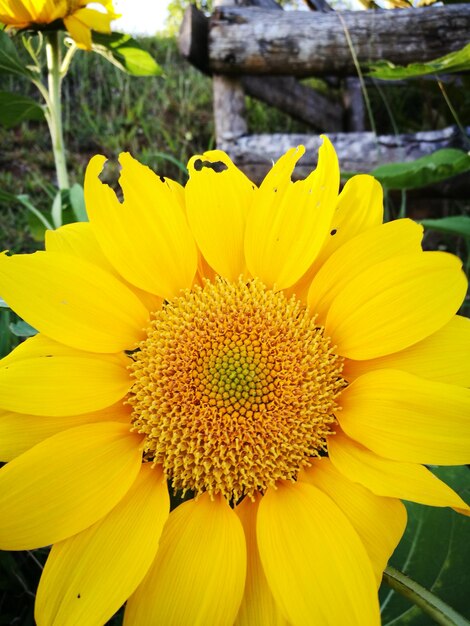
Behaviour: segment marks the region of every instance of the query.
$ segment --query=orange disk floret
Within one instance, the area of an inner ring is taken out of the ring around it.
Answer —
[[[133,408],[132,422],[135,430],[145,435],[145,453],[148,459],[162,466],[174,489],[214,495],[219,494],[232,501],[263,491],[280,479],[295,479],[300,469],[308,465],[311,456],[318,456],[335,424],[336,398],[345,384],[341,376],[343,360],[334,354],[328,337],[299,300],[267,288],[258,280],[231,282],[218,278],[213,282],[206,281],[203,287],[197,286],[168,302],[156,314],[130,366],[134,383],[128,400]]]

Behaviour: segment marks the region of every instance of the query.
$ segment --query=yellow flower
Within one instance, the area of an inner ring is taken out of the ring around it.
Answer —
[[[9,461],[0,471],[0,547],[15,551],[53,544],[37,593],[37,626],[102,625],[127,601],[124,625],[309,626],[372,626],[380,623],[377,590],[384,567],[403,533],[407,518],[401,498],[435,506],[450,506],[468,513],[468,505],[421,464],[461,464],[470,462],[469,320],[455,315],[467,289],[459,259],[446,253],[421,251],[422,228],[406,218],[382,225],[382,195],[379,183],[367,175],[353,177],[338,197],[339,171],[334,149],[325,138],[316,170],[304,180],[291,183],[291,172],[304,150],[292,148],[274,166],[257,189],[223,152],[213,151],[191,158],[186,188],[155,174],[126,154],[120,155],[123,202],[99,177],[105,157],[93,157],[84,184],[90,223],[71,224],[47,233],[45,252],[0,257],[0,295],[39,332],[0,361],[0,460]],[[185,499],[170,512],[169,492]]]
[[[66,29],[80,48],[92,49],[91,30],[107,33],[111,33],[110,24],[118,15],[114,12],[111,0],[0,0],[0,23],[19,29],[34,27],[39,28],[44,27],[58,20],[62,20]],[[106,11],[101,11],[88,7],[89,4],[101,4]]]

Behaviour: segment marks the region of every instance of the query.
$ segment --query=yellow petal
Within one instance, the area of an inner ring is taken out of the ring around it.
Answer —
[[[308,295],[308,302],[311,312],[318,314],[320,323],[324,323],[329,309],[334,299],[348,286],[351,281],[374,264],[405,254],[420,252],[423,228],[409,219],[403,219],[394,221],[369,229],[346,243],[335,251],[323,265],[313,280]]]
[[[393,369],[402,370],[434,381],[470,387],[470,319],[456,315],[450,322],[433,334],[419,342],[401,351],[375,359],[356,361],[346,359],[343,371],[344,377],[350,381],[367,372],[379,369]]]
[[[330,459],[340,472],[351,480],[360,483],[378,495],[404,499],[432,506],[451,507],[468,511],[469,507],[465,503],[453,490],[422,465],[413,463],[395,461],[381,457],[346,436],[343,432],[339,431],[336,435],[329,438],[328,449]]]
[[[346,182],[338,198],[336,209],[333,215],[330,230],[330,235],[326,240],[316,260],[318,267],[328,259],[334,251],[359,234],[383,223],[383,192],[380,183],[370,175],[361,174],[354,176]]]
[[[0,409],[0,461],[10,461],[38,443],[57,433],[79,425],[104,421],[117,421],[130,424],[130,408],[119,402],[107,408],[93,412],[70,416],[41,416],[16,413]]]
[[[203,495],[197,501],[191,500],[177,507],[171,514],[164,528],[156,558],[147,575],[127,604],[124,622],[125,626],[161,625],[170,626],[216,626],[232,626],[242,598],[246,569],[246,547],[242,525],[233,510],[222,500],[211,501],[208,495]]]
[[[133,348],[144,336],[144,329],[148,323],[148,312],[138,298],[112,275],[93,264],[73,256],[50,252],[37,252],[29,255],[0,256],[0,286],[1,295],[12,309],[39,331],[57,341],[81,350],[110,353]]]
[[[309,483],[319,488],[333,500],[347,517],[356,531],[365,547],[372,563],[378,587],[382,579],[382,575],[389,559],[399,542],[406,527],[407,517],[406,510],[401,501],[395,498],[383,497],[376,495],[361,485],[352,482],[337,470],[327,457],[317,459],[313,459],[311,467],[301,472],[298,479]]]
[[[307,296],[311,282],[323,264],[335,250],[354,237],[367,230],[381,224],[383,217],[383,193],[380,184],[372,177],[368,175],[357,175],[347,181],[338,198],[336,209],[333,215],[329,233],[326,238],[320,251],[314,262],[304,274],[287,292],[289,296],[293,294],[304,302],[307,302]]]
[[[260,560],[256,536],[256,522],[258,510],[259,499],[253,503],[246,497],[235,509],[244,527],[247,547],[247,571],[244,595],[234,626],[288,626],[288,622],[284,618],[275,602],[264,573]]]
[[[84,425],[61,432],[35,446],[0,469],[0,548],[6,550],[18,550],[31,549],[52,544],[83,530],[103,517],[119,502],[135,480],[141,466],[140,436],[129,432],[129,426],[121,423],[105,422]]]
[[[55,354],[51,346],[50,352],[39,356],[20,358],[10,356],[0,361],[0,407],[9,411],[37,415],[52,416],[77,415],[106,408],[123,398],[129,389],[131,381],[126,366],[127,358],[110,355],[100,355],[76,351],[69,348],[69,355]]]
[[[110,22],[114,19],[114,15],[87,8],[83,8],[75,11],[74,16],[84,24],[93,30],[104,33],[111,33]]]
[[[15,362],[37,357],[62,356],[75,356],[90,357],[89,353],[84,351],[80,351],[53,340],[40,333],[38,333],[19,344],[8,354],[0,360],[0,366],[5,366]],[[115,361],[119,361],[119,355],[108,355],[105,357]],[[102,359],[104,355],[95,355]]]
[[[6,24],[26,24],[31,21],[31,15],[24,3],[19,0],[11,0],[7,2],[3,0],[0,4],[0,11],[1,23]]]
[[[336,154],[329,140],[324,136],[324,143],[320,149],[317,169],[304,180],[292,183],[290,177],[294,164],[303,153],[303,149],[291,150],[278,161],[261,185],[255,196],[252,209],[248,215],[245,242],[245,253],[249,272],[269,286],[275,285],[281,290],[294,284],[306,271],[313,262],[328,235],[331,221],[337,199],[339,180],[339,169]]]
[[[134,591],[145,575],[155,557],[161,532],[169,512],[169,498],[167,486],[160,469],[152,469],[148,463],[143,465],[137,479],[119,503],[102,519],[76,535],[54,545],[50,553],[40,580],[35,607],[35,618],[38,626],[73,626],[79,624],[90,626],[100,626],[108,621]]]
[[[246,217],[254,196],[255,186],[233,163],[225,153],[217,149],[192,158],[188,164],[190,178],[186,186],[186,204],[188,219],[195,239],[207,262],[218,274],[229,280],[234,281],[245,272],[244,247],[244,238]]]
[[[80,49],[92,50],[92,40],[90,28],[74,15],[69,15],[63,19],[65,27]]]
[[[108,260],[100,247],[89,222],[79,222],[65,225],[55,230],[47,230],[45,234],[45,249],[49,252],[57,252],[63,254],[69,254],[86,260],[117,276],[119,276],[116,270]]]
[[[7,355],[0,360],[0,365],[2,366],[27,359],[39,357],[53,357],[64,356],[71,357],[95,358],[117,364],[125,368],[129,362],[127,357],[124,353],[110,354],[94,354],[87,351],[78,350],[56,341],[40,333],[38,333],[19,344]]]
[[[394,370],[377,370],[359,377],[342,392],[340,400],[342,409],[337,416],[342,428],[349,436],[380,455],[394,460],[439,465],[458,465],[470,462],[470,390],[452,385],[428,381],[407,373]]]
[[[395,257],[373,265],[354,278],[349,283],[333,301],[329,309],[325,325],[327,333],[337,346],[337,352],[343,356],[358,360],[375,358],[396,352],[416,343],[443,327],[456,313],[466,293],[467,281],[461,269],[461,262],[457,257],[441,252],[425,252]]]
[[[162,304],[162,299],[133,285],[124,279],[110,262],[104,254],[94,234],[92,226],[89,222],[79,222],[65,225],[55,230],[47,230],[45,236],[45,246],[47,251],[69,254],[91,262],[112,274],[138,296],[148,311],[156,311],[160,309]]]
[[[108,185],[101,183],[99,176],[105,162],[105,157],[96,156],[89,162],[85,178],[85,195],[87,210],[93,230],[101,248],[111,263],[127,281],[141,289],[168,299],[178,294],[180,290],[191,286],[197,267],[197,250],[182,207],[179,194],[175,193],[165,179],[161,179],[147,167],[137,162],[126,152],[119,157],[122,168],[119,182],[125,196],[122,204]]]
[[[265,574],[275,599],[293,626],[302,626],[318,624],[325,626],[370,626],[380,624],[380,620],[375,578],[370,560],[362,543],[346,516],[326,494],[309,484],[298,482],[294,484],[283,484],[276,490],[269,489],[259,505],[257,531],[259,551]]]

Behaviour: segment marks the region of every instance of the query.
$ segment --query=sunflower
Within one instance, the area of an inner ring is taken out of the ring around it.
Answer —
[[[0,547],[11,551],[53,545],[37,592],[37,626],[102,625],[126,602],[124,626],[219,626],[326,625],[371,626],[380,623],[377,589],[386,564],[404,531],[407,517],[401,499],[468,512],[466,503],[422,464],[461,464],[469,462],[470,321],[456,315],[467,288],[460,261],[450,254],[421,250],[422,227],[406,218],[382,225],[382,191],[372,176],[353,176],[338,196],[339,168],[333,146],[324,138],[316,171],[294,184],[290,176],[304,149],[291,149],[274,165],[258,189],[220,150],[191,158],[187,187],[157,175],[127,154],[120,155],[122,200],[99,178],[106,159],[96,155],[87,168],[85,187],[89,223],[70,224],[46,234],[46,252],[0,257],[0,293],[12,308],[39,331],[0,362],[0,458],[8,462],[0,471]]]
[[[111,0],[0,0],[0,23],[19,29],[30,28],[46,28],[55,21],[62,20],[64,26],[80,48],[92,49],[91,30],[106,33],[111,33],[110,23],[119,16],[114,12]],[[99,11],[93,8],[88,8],[89,3],[102,5],[104,11]]]

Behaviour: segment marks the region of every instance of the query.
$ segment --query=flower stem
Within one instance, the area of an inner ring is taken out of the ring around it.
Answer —
[[[431,617],[435,622],[441,626],[470,626],[470,622],[444,602],[419,584],[391,566],[388,566],[384,573],[384,580],[391,588],[399,593],[416,605],[425,613]]]
[[[49,109],[47,119],[49,126],[56,169],[58,186],[60,190],[69,188],[69,182],[66,164],[64,140],[63,139],[61,100],[61,83],[62,79],[61,68],[61,52],[58,32],[47,33],[46,50],[48,78]]]

